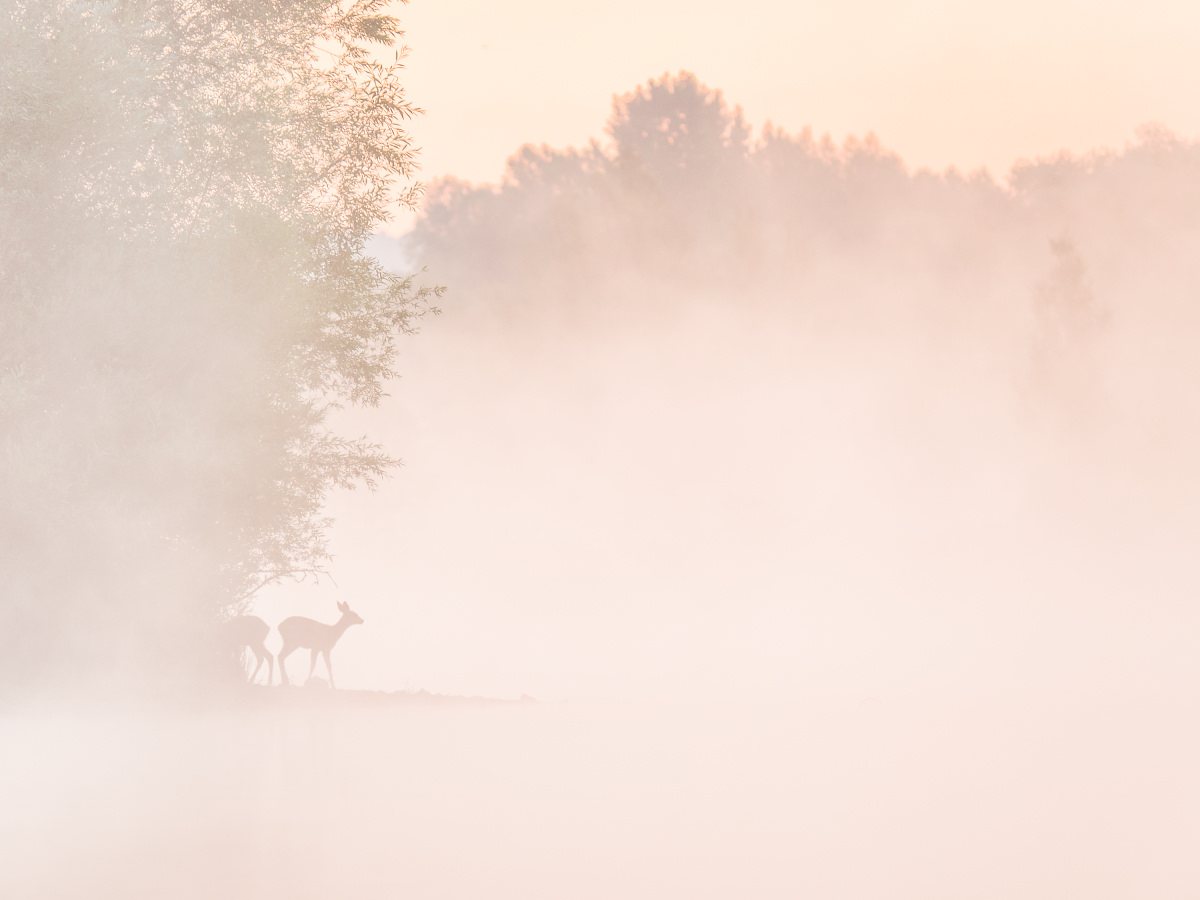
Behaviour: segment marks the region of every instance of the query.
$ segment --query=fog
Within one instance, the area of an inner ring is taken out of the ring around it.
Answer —
[[[18,734],[5,722],[4,827],[6,894],[35,897],[389,897],[401,894],[444,897],[786,896],[805,891],[828,897],[1014,896],[1183,897],[1194,891],[1196,729],[1182,706],[1111,707],[1025,706],[1019,710],[990,704],[938,714],[891,708],[685,716],[671,710],[522,707],[326,711],[319,717],[273,710],[252,715],[26,721]]]
[[[1194,352],[1195,145],[1150,127],[1121,150],[1019,163],[1003,183],[985,174],[912,172],[870,138],[838,147],[814,136],[752,131],[720,96],[683,75],[617,99],[605,142],[580,151],[522,148],[500,187],[434,183],[423,219],[409,238],[375,245],[392,266],[428,261],[431,276],[452,285],[443,309],[410,344],[388,407],[350,424],[403,449],[405,468],[377,495],[343,494],[336,503],[337,596],[353,597],[379,625],[350,636],[363,650],[344,665],[358,683],[509,697],[651,697],[706,702],[1065,698],[1082,702],[1190,694],[1195,583],[1189,548],[1196,531]],[[320,592],[300,585],[269,603],[320,603]]]
[[[364,618],[333,649],[339,689],[272,687],[172,704],[77,708],[39,696],[8,705],[0,719],[0,893],[24,897],[1017,897],[1194,897],[1200,804],[1195,539],[1200,536],[1196,356],[1200,150],[1160,126],[1147,127],[1124,148],[1018,163],[1007,176],[914,171],[870,137],[844,143],[749,125],[725,99],[682,72],[617,98],[607,127],[587,149],[521,148],[501,185],[434,182],[412,234],[370,244],[385,266],[449,286],[440,311],[406,339],[384,403],[335,413],[338,433],[370,435],[405,461],[378,490],[334,494],[330,575],[263,590],[249,608],[272,626],[295,613],[332,623],[343,601]],[[303,652],[289,660],[294,684],[306,673]]]
[[[846,699],[1068,693],[1091,697],[1184,687],[1190,665],[1189,490],[1185,459],[1163,457],[1144,435],[1109,430],[1109,424],[1049,420],[987,363],[957,348],[925,350],[911,342],[773,330],[770,319],[726,310],[703,310],[662,333],[654,329],[531,346],[526,336],[499,342],[492,333],[457,333],[449,311],[413,342],[388,439],[405,447],[406,468],[378,495],[350,495],[337,504],[337,590],[375,625],[347,635],[361,650],[340,671],[357,684],[556,699],[586,696]],[[299,586],[271,602],[321,604],[329,588]]]

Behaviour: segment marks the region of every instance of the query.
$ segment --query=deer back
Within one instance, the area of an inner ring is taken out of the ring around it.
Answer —
[[[231,644],[242,646],[255,646],[261,644],[266,638],[269,632],[269,627],[266,622],[257,616],[249,615],[234,616],[225,626],[228,639]]]
[[[341,632],[336,625],[322,623],[307,617],[295,616],[286,619],[279,623],[278,630],[285,645],[306,648],[327,649],[333,646]]]

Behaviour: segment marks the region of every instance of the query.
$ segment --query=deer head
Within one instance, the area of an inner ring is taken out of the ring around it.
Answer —
[[[347,603],[343,602],[337,602],[338,609],[342,614],[343,619],[347,620],[347,625],[358,624],[363,624],[364,620],[356,613],[350,609]]]

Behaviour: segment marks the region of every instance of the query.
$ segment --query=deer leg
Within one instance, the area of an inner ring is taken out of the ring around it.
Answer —
[[[258,649],[251,648],[255,663],[255,666],[248,680],[252,684],[254,683],[264,661],[265,661],[260,654]]]
[[[330,656],[330,650],[324,650],[324,657],[331,689],[335,688],[334,678],[331,665]]]
[[[286,657],[292,653],[296,648],[285,644],[278,655],[278,663],[280,671],[280,682],[281,686],[286,686],[290,685],[286,670],[285,663]]]
[[[268,652],[267,654],[268,668],[268,677],[267,686],[271,686],[274,681],[274,656]]]
[[[310,653],[310,669],[306,683],[312,679],[316,663],[320,652],[315,648],[313,648]]]

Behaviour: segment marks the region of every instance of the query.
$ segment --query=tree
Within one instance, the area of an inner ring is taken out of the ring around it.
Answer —
[[[212,657],[201,637],[268,583],[321,573],[328,558],[323,500],[334,487],[372,486],[396,464],[378,445],[333,432],[328,415],[343,404],[377,405],[394,370],[397,335],[409,332],[440,291],[388,273],[364,251],[364,242],[397,205],[412,207],[420,193],[406,121],[418,113],[401,86],[402,48],[387,65],[376,62],[371,48],[390,48],[403,35],[383,0],[19,0],[0,15],[0,570],[6,596],[0,618],[0,674],[8,683],[53,672],[111,670],[119,658],[142,672]]]
[[[631,178],[679,200],[703,201],[724,200],[742,188],[739,170],[744,168],[748,156],[750,132],[739,106],[729,110],[720,91],[707,88],[692,73],[682,72],[673,77],[668,73],[615,100],[607,127],[617,162]]]
[[[1064,235],[1049,242],[1053,265],[1045,277],[1038,282],[1034,291],[1034,309],[1037,327],[1032,348],[1032,386],[1038,399],[1062,419],[1077,425],[1086,423],[1100,410],[1102,382],[1098,356],[1098,340],[1110,323],[1110,312],[1095,296],[1084,260],[1070,236]]]

